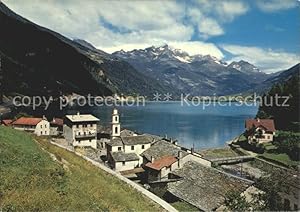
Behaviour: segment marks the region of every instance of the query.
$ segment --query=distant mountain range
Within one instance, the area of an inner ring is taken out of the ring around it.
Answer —
[[[253,91],[264,91],[271,87],[272,83],[283,81],[296,71],[286,71],[269,75],[264,73],[253,65],[245,61],[233,62],[229,64],[209,55],[190,55],[180,50],[174,49],[167,45],[159,47],[150,47],[145,49],[126,52],[121,50],[110,55],[96,48],[88,42],[79,39],[71,40],[57,33],[33,23],[16,14],[0,2],[0,54],[2,62],[2,90],[5,94],[19,93],[29,95],[56,95],[76,93],[80,94],[107,95],[116,94],[134,95],[138,94],[152,97],[154,93],[170,93],[177,97],[182,93],[194,95],[227,95]]]
[[[255,66],[245,61],[233,62],[229,64],[209,55],[194,55],[192,56],[178,49],[174,49],[167,45],[159,47],[150,47],[145,49],[129,51],[130,52],[118,51],[112,54],[128,62],[132,65],[139,71],[149,77],[155,78],[158,82],[164,86],[171,87],[173,91],[179,91],[182,93],[189,93],[193,95],[211,95],[215,94],[220,95],[226,95],[244,92],[258,85],[270,76],[262,72]]]

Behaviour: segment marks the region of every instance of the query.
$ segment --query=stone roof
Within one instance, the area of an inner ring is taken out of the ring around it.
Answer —
[[[179,176],[183,179],[176,182],[168,183],[168,191],[178,198],[183,200],[189,203],[202,210],[207,211],[211,211],[219,207],[224,203],[226,194],[227,192],[232,191],[240,192],[241,193],[249,187],[252,183],[237,177],[232,176],[213,168],[206,167],[198,163],[191,161],[185,163],[183,167],[172,172],[174,174]]]
[[[136,136],[129,136],[121,137],[122,141],[123,141],[124,145],[132,145],[145,144],[149,144],[153,142],[154,141],[152,137],[145,135],[138,135]]]
[[[254,127],[256,128],[261,127],[265,129],[265,130],[270,132],[274,132],[276,131],[275,128],[274,120],[270,119],[247,119],[245,123],[245,126],[247,130],[249,130],[253,128]]]
[[[172,156],[177,157],[178,155],[178,153],[180,150],[182,153],[182,157],[183,157],[189,154],[188,153],[184,151],[181,151],[181,150],[181,148],[164,140],[160,140],[155,143],[148,149],[144,151],[141,155],[145,157],[146,157],[147,160],[151,161],[151,157],[154,157],[155,160],[159,159],[165,156]]]
[[[137,134],[133,131],[127,129],[123,129],[120,133],[120,135],[121,137],[130,136],[136,135]]]
[[[111,155],[114,161],[117,162],[130,161],[134,161],[139,160],[139,156],[137,154],[133,153],[125,153],[121,151],[119,152],[111,152]]]
[[[110,140],[107,144],[107,145],[114,146],[123,146],[123,145],[122,141],[120,137],[115,137],[117,138],[110,139]]]

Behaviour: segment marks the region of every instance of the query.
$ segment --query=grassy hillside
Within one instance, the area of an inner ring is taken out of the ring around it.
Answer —
[[[126,211],[130,210],[139,211],[161,211],[162,209],[121,181],[98,169],[79,157],[71,153],[50,144],[46,140],[39,139],[38,143],[34,142],[32,137],[26,133],[0,126],[0,209],[5,211],[10,209],[18,211],[23,210],[64,210],[81,211],[85,210]],[[52,153],[59,160],[55,162],[48,152]]]

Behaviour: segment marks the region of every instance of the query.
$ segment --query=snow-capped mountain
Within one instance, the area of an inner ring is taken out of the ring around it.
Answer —
[[[224,95],[238,93],[248,90],[252,88],[267,78],[267,74],[262,73],[253,65],[245,61],[233,62],[229,65],[225,62],[209,55],[191,55],[181,50],[173,48],[167,45],[156,47],[153,46],[145,49],[134,50],[126,52],[122,50],[112,54],[128,62],[145,75],[155,79],[161,84],[174,92],[181,93],[189,93],[193,95],[211,95],[215,94],[220,95]]]
[[[246,74],[259,73],[261,72],[258,68],[251,64],[246,61],[242,60],[238,61],[240,62],[235,62],[235,61],[229,64],[228,67],[230,67],[242,72]]]

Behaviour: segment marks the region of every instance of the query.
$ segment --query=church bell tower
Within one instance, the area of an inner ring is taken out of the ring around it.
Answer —
[[[111,134],[112,138],[119,137],[120,135],[120,127],[119,116],[118,111],[115,107],[115,109],[113,109],[112,116],[112,123],[111,121],[112,128],[112,132]]]

